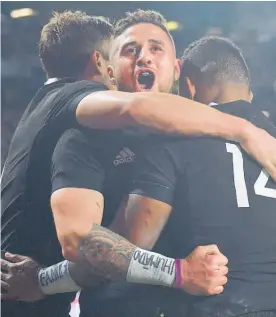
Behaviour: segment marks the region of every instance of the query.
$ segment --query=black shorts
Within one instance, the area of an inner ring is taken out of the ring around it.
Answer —
[[[69,317],[70,308],[71,301],[71,296],[66,298],[62,297],[58,295],[53,295],[55,296],[50,296],[42,300],[36,302],[30,303],[21,302],[15,301],[1,301],[1,316],[4,317]]]

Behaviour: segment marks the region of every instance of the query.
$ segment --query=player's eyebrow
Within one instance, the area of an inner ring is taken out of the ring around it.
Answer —
[[[126,43],[122,46],[122,47],[120,51],[121,52],[122,52],[129,46],[133,46],[138,45],[137,41],[130,41]],[[163,46],[164,46],[164,42],[160,40],[153,39],[149,39],[148,42],[151,44],[157,44]]]
[[[135,41],[130,41],[126,43],[125,43],[122,47],[120,51],[123,52],[128,46],[132,46],[137,45],[137,42]]]
[[[149,39],[149,42],[152,44],[156,44],[164,46],[164,42],[160,40],[153,39]]]

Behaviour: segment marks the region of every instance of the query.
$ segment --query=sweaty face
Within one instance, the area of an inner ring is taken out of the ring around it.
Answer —
[[[129,92],[151,91],[156,92],[170,92],[174,81],[178,79],[179,75],[179,65],[177,60],[174,46],[168,35],[159,27],[152,24],[145,23],[141,23],[128,28],[125,32],[115,39],[114,45],[111,58],[114,71],[114,76],[117,82],[118,90]]]

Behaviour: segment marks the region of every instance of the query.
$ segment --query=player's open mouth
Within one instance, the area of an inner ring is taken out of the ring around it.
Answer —
[[[137,79],[138,84],[140,89],[145,90],[149,90],[153,87],[154,83],[155,77],[154,73],[150,71],[144,71],[140,73]]]

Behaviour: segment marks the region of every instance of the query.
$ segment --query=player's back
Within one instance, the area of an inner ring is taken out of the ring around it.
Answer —
[[[175,247],[177,257],[183,257],[193,250],[197,245],[217,244],[222,253],[228,257],[229,261],[228,283],[223,294],[204,298],[196,297],[192,306],[193,312],[190,316],[233,316],[255,310],[263,310],[276,309],[276,185],[263,169],[234,143],[208,138],[201,138],[194,140],[179,141],[174,144],[177,149],[181,148],[183,155],[182,174],[178,181],[172,216],[162,238],[168,238]],[[254,110],[253,105],[240,101],[218,106],[219,110],[243,117],[269,132],[276,137],[276,130],[262,114]],[[187,239],[179,239],[179,234],[183,229],[183,223],[186,229]],[[171,230],[178,233],[172,238]]]
[[[68,127],[77,126],[74,111],[77,104],[77,98],[93,90],[98,84],[85,81],[79,82],[69,79],[63,79],[44,86],[40,89],[28,106],[20,121],[12,139],[7,159],[5,164],[1,181],[1,217],[2,222],[1,231],[2,241],[1,248],[8,251],[33,256],[43,264],[52,264],[59,261],[62,257],[55,230],[50,206],[51,182],[50,173],[52,152],[60,136]]]

